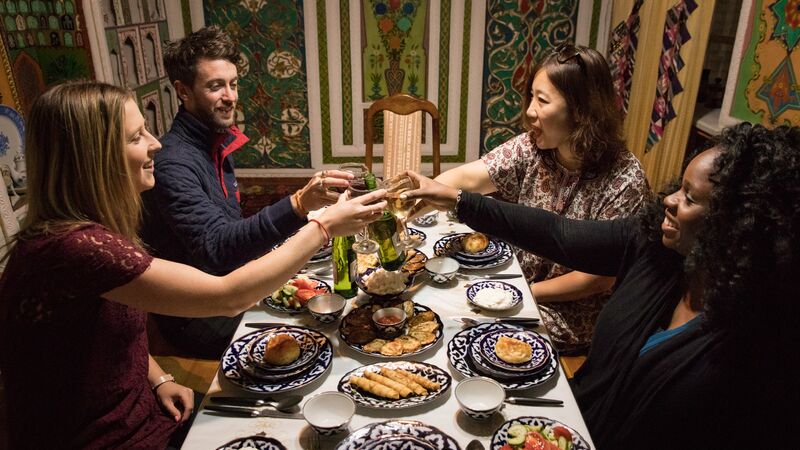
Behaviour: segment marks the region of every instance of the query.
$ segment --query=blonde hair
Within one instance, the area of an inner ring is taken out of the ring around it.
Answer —
[[[37,98],[31,109],[26,126],[26,151],[28,182],[28,212],[19,239],[70,229],[91,222],[100,224],[140,245],[138,230],[141,220],[141,201],[132,179],[125,152],[124,110],[126,102],[134,98],[130,91],[104,83],[81,81],[56,85]]]

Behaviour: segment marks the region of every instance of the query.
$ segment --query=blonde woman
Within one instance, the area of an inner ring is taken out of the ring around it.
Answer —
[[[146,130],[144,120],[130,92],[113,86],[88,81],[55,86],[36,100],[29,115],[26,145],[29,181],[29,214],[10,255],[0,289],[1,369],[8,397],[10,448],[163,448],[178,425],[188,419],[193,407],[192,391],[170,380],[148,353],[145,329],[146,312],[193,317],[236,315],[288,280],[331,236],[354,234],[386,207],[384,201],[365,206],[386,194],[383,190],[352,200],[342,198],[315,221],[303,226],[285,245],[223,277],[211,276],[191,267],[151,257],[138,241],[137,232],[141,216],[139,194],[154,186],[153,154],[161,148],[159,142]]]

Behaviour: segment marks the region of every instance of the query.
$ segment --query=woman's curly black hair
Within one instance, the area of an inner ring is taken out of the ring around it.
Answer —
[[[722,151],[715,161],[715,171],[710,178],[714,182],[704,229],[686,262],[686,269],[701,273],[704,280],[704,301],[708,324],[714,328],[758,334],[775,342],[791,342],[797,346],[800,294],[800,128],[784,126],[773,129],[745,123],[725,130],[714,146]]]
[[[714,160],[714,172],[710,175],[713,185],[703,231],[684,262],[687,276],[697,276],[703,283],[705,326],[737,335],[741,331],[751,336],[759,336],[774,344],[787,343],[796,346],[800,337],[800,173],[800,128],[784,126],[773,129],[745,123],[726,129],[720,137],[711,144],[721,152]],[[660,241],[662,234],[660,227],[664,217],[663,197],[678,189],[679,183],[672,182],[639,218],[642,235],[650,242]]]

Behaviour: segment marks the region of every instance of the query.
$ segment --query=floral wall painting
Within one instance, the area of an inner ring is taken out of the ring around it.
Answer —
[[[364,101],[375,100],[398,93],[407,93],[413,96],[425,98],[427,55],[426,27],[428,2],[424,0],[363,0],[363,9],[364,31],[366,38],[362,45],[363,57]]]
[[[484,75],[482,92],[480,152],[484,154],[522,131],[521,122],[525,92],[531,87],[527,86],[533,66],[547,51],[565,42],[574,42],[579,0],[546,1],[542,0],[519,0],[513,9],[503,0],[488,0],[486,12],[484,56]]]
[[[783,124],[800,125],[800,87],[798,83],[800,64],[800,1],[793,0],[753,1],[750,6],[750,14],[741,19],[739,32],[745,36],[740,55],[739,67],[732,98],[725,103],[731,104],[729,114],[732,119],[743,120],[775,127]],[[724,103],[723,110],[727,110]]]
[[[250,140],[244,148],[234,154],[236,166],[242,169],[311,168],[308,97],[303,0],[205,0],[204,7],[206,21],[224,28],[239,44],[244,63],[239,73],[239,104],[237,108],[237,121]]]

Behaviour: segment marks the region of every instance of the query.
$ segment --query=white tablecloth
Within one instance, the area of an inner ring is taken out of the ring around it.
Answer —
[[[431,308],[440,315],[445,325],[443,339],[428,351],[408,359],[434,364],[453,375],[453,382],[450,391],[430,404],[414,408],[394,411],[369,409],[358,407],[350,425],[350,431],[354,431],[371,423],[400,418],[416,419],[440,429],[454,438],[464,450],[471,439],[477,438],[488,448],[493,433],[504,421],[521,416],[543,416],[563,422],[576,430],[594,447],[566,378],[560,367],[558,373],[544,384],[526,391],[516,391],[508,395],[538,396],[564,400],[564,407],[533,407],[508,404],[488,421],[476,422],[460,411],[452,389],[464,377],[449,365],[446,350],[447,342],[464,327],[449,318],[458,315],[474,316],[467,304],[464,285],[469,281],[462,280],[444,286],[433,283],[423,272],[417,278],[411,291],[403,295]],[[204,413],[202,408],[208,400],[206,396],[182,449],[213,449],[237,438],[263,433],[280,441],[289,449],[333,449],[347,434],[330,437],[319,437],[304,420],[289,419],[225,417]],[[386,360],[359,354],[340,342],[337,323],[319,326],[307,313],[293,316],[259,308],[247,312],[234,337],[236,339],[255,330],[243,326],[248,322],[282,322],[313,327],[324,333],[333,342],[334,358],[330,370],[318,380],[294,392],[310,397],[319,392],[335,390],[342,375],[360,366]],[[469,231],[465,225],[447,222],[444,214],[440,214],[438,224],[432,227],[418,228],[427,234],[427,240],[420,249],[429,257],[433,257],[433,244],[448,231]],[[511,311],[512,315],[540,317],[524,277],[505,280],[521,289],[524,296],[523,305]],[[229,382],[219,372],[207,393],[211,395],[254,396]],[[522,273],[517,260],[513,257],[511,262],[501,267],[468,273]],[[544,328],[540,327],[537,331],[544,334]],[[507,314],[493,313],[497,317]],[[351,307],[349,301],[345,314]]]

